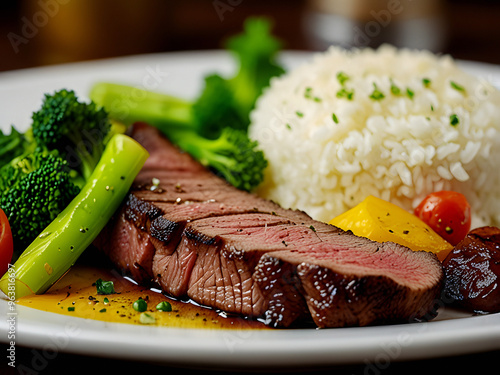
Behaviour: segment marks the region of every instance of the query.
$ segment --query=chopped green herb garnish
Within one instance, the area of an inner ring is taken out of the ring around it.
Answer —
[[[406,92],[407,96],[411,99],[413,99],[414,95],[414,92],[409,88],[407,88]]]
[[[381,91],[380,91],[375,83],[373,83],[374,89],[372,93],[369,97],[374,100],[380,100],[386,97],[385,96]]]
[[[298,111],[296,111],[296,115],[301,118],[305,115],[301,112],[299,111]]]
[[[291,127],[289,123],[288,123],[285,125],[287,129],[291,130]]]
[[[103,302],[106,304],[110,303],[109,302],[109,300],[106,296],[106,298],[104,298]]]
[[[156,321],[155,317],[153,315],[144,312],[140,314],[139,321],[142,324],[154,324]]]
[[[341,85],[345,85],[343,84],[351,78],[348,75],[343,72],[338,72],[336,78],[337,76],[337,79]]]
[[[434,111],[434,107],[435,106],[431,105],[431,111]]]
[[[450,117],[450,124],[453,126],[455,126],[459,124],[459,119],[457,115],[456,114],[452,114]]]
[[[168,312],[172,311],[172,307],[170,303],[166,301],[161,301],[156,307],[157,310]]]
[[[339,121],[335,113],[332,113],[332,117],[333,121],[337,124],[339,123]]]
[[[100,278],[95,282],[97,293],[97,294],[106,295],[115,293],[113,281],[105,281]]]
[[[314,226],[312,224],[309,228],[314,232],[316,232],[316,230]]]
[[[133,309],[139,312],[143,312],[147,310],[147,303],[144,299],[140,298],[134,302],[133,305]]]
[[[457,83],[453,81],[450,81],[450,83],[451,87],[458,91],[465,92],[465,88]]]
[[[311,87],[307,87],[305,90],[304,97],[308,99],[311,99],[316,102],[321,102],[322,100],[321,98],[317,97],[313,97],[312,93],[312,89]]]
[[[101,313],[103,313],[107,311],[106,308],[104,308],[98,311]]]
[[[390,89],[392,94],[397,96],[401,95],[401,91],[399,87],[397,86],[391,81],[391,85]]]
[[[422,81],[422,82],[425,88],[426,86],[426,88],[430,87],[431,81],[431,80],[427,78],[423,78]]]
[[[354,95],[354,90],[348,90],[344,88],[343,88],[337,92],[336,96],[339,98],[345,98],[349,100],[352,100]]]
[[[70,313],[71,312],[75,311],[75,307],[73,305],[72,307],[68,307],[67,309]]]

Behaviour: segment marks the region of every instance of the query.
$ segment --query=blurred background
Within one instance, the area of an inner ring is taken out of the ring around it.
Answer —
[[[0,5],[0,71],[54,64],[135,54],[184,50],[221,48],[224,39],[241,30],[244,19],[251,15],[266,15],[274,20],[274,33],[282,39],[287,49],[302,50],[323,50],[330,44],[349,46],[376,46],[386,42],[399,46],[429,49],[437,53],[450,53],[456,58],[500,64],[500,1],[496,0],[230,0],[188,0],[178,1],[154,0],[1,0]]]

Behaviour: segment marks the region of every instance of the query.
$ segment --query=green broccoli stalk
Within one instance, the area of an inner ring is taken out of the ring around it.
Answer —
[[[192,109],[192,103],[188,101],[168,95],[140,89],[135,87],[111,83],[101,82],[95,84],[92,88],[90,94],[92,101],[105,108],[111,119],[118,121],[128,126],[136,122],[146,122],[151,125],[159,127],[175,127],[196,129]]]
[[[55,219],[58,215],[80,191],[78,179],[75,172],[69,169],[67,161],[58,156],[57,152],[36,151],[27,155],[15,159],[0,169],[0,206],[6,214],[12,229],[15,246],[14,258],[17,258],[20,254],[47,225]]]
[[[142,121],[158,127],[173,127],[188,128],[207,138],[217,138],[225,127],[247,131],[250,120],[249,115],[263,89],[268,86],[271,78],[285,72],[274,60],[282,44],[270,34],[270,22],[264,19],[250,18],[245,22],[244,33],[230,38],[226,46],[234,55],[239,65],[237,72],[232,78],[225,78],[217,74],[208,75],[205,79],[205,86],[200,96],[193,102],[167,95],[145,91],[139,88],[103,82],[95,84],[91,90],[90,96],[93,101],[106,108],[112,118],[129,125],[137,121]]]
[[[242,190],[250,191],[258,185],[263,179],[263,172],[267,165],[267,161],[264,156],[263,152],[257,149],[257,142],[250,140],[246,133],[240,130],[229,128],[225,128],[217,139],[208,139],[203,137],[192,131],[179,130],[175,129],[166,129],[164,132],[169,138],[181,148],[190,154],[202,164],[210,169],[216,174],[228,181],[232,185]]]
[[[97,108],[96,104],[80,102],[73,91],[61,90],[51,95],[46,94],[42,107],[32,115],[32,130],[34,140],[38,146],[53,150],[57,150],[68,160],[70,168],[79,170],[85,180],[89,178],[99,160],[104,149],[106,140],[111,127],[107,112],[102,108]]]
[[[133,139],[125,135],[117,134],[110,139],[96,167],[80,192],[60,214],[57,218],[48,225],[35,239],[14,264],[16,298],[35,293],[43,293],[67,271],[75,262],[80,255],[94,240],[118,208],[127,194],[132,183],[148,156],[147,151]],[[10,285],[8,272],[0,279],[0,289],[6,293]]]

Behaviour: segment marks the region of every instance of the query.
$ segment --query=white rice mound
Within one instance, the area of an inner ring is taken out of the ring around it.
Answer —
[[[461,70],[449,55],[439,57],[431,53],[383,46],[378,49],[345,50],[336,46],[313,56],[311,61],[272,81],[270,86],[259,99],[251,116],[250,137],[258,141],[269,162],[264,181],[256,193],[285,207],[301,209],[317,220],[328,221],[356,205],[369,195],[388,200],[410,211],[429,193],[441,190],[452,190],[464,193],[472,207],[473,227],[484,225],[500,225],[500,92],[485,80],[474,77]]]

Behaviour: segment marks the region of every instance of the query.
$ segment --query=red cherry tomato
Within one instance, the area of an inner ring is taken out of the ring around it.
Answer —
[[[428,195],[415,209],[415,215],[426,223],[437,233],[454,246],[464,239],[470,230],[471,222],[470,206],[464,195],[457,192],[449,191],[439,191]]]
[[[8,269],[10,261],[11,262],[13,254],[13,240],[10,226],[7,217],[2,209],[0,209],[0,276],[4,274]]]

